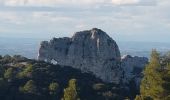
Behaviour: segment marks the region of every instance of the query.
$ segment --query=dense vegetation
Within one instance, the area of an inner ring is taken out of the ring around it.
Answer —
[[[160,56],[160,54],[155,50],[153,50],[151,56],[150,62],[146,67],[144,71],[144,77],[141,83],[140,90],[140,95],[136,96],[136,100],[170,100],[170,53],[166,54],[167,55]]]
[[[80,70],[76,69],[66,66],[54,65],[47,63],[28,59],[17,55],[12,57],[8,55],[4,56],[5,57],[0,56],[0,99],[3,100],[122,100],[124,96],[126,96],[122,88],[118,86],[113,84],[108,84],[103,82],[90,73],[82,73]]]
[[[132,99],[138,92],[134,87],[133,81],[129,84],[131,91],[130,89],[129,94],[124,87],[125,86],[106,83],[103,82],[90,73],[83,73],[79,70],[68,66],[55,65],[45,62],[28,59],[24,57],[18,55],[12,56],[14,57],[8,55],[4,56],[0,56],[0,99],[3,100],[124,100],[126,96]],[[162,56],[155,50],[153,50],[151,56],[149,64],[145,68],[143,74],[144,76],[141,82],[140,89],[140,94],[136,96],[136,100],[170,100],[170,53]],[[130,99],[125,99],[128,100]]]

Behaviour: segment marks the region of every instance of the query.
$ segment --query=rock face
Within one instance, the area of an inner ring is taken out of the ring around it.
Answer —
[[[148,58],[144,57],[136,57],[138,56],[133,57],[129,55],[124,55],[121,59],[121,65],[124,71],[124,83],[128,83],[127,84],[131,81],[133,81],[131,80],[135,81],[137,88],[139,88],[139,85],[142,78],[143,77],[142,72],[144,70],[145,66],[148,62]]]
[[[90,72],[92,73],[106,82],[112,82],[116,84],[120,82],[122,78],[123,72],[120,65],[121,61],[120,52],[118,47],[115,41],[104,32],[102,30],[95,28],[91,30],[77,32],[70,38],[67,37],[63,38],[55,38],[48,42],[49,41],[43,41],[41,44],[39,51],[38,59],[44,61],[56,63],[61,65],[70,66],[80,69],[84,72]]]

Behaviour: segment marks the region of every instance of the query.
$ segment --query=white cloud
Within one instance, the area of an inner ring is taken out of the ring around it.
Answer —
[[[13,12],[0,12],[0,17],[1,15],[0,20],[1,22],[10,23],[10,24],[13,23],[17,25],[24,23],[21,21],[20,20],[22,17]]]
[[[4,3],[5,5],[10,6],[54,6],[62,4],[69,4],[67,5],[73,4],[80,5],[89,4],[104,3],[109,1],[111,0],[5,0]]]
[[[144,3],[151,3],[157,1],[155,0],[150,0],[152,1],[144,0],[3,0],[3,4],[7,6],[48,6],[53,7],[61,5],[99,5],[97,4],[102,5],[106,4],[109,5],[127,5],[131,4],[129,5]]]
[[[127,4],[136,4],[140,2],[140,0],[112,0],[112,3],[116,5],[121,5],[124,4],[122,5]]]
[[[58,14],[51,12],[28,12],[30,13],[26,12],[17,12],[9,11],[7,12],[0,12],[0,17],[1,15],[0,20],[1,24],[8,24],[12,25],[16,27],[18,26],[20,27],[21,25],[27,27],[27,25],[31,25],[29,27],[41,25],[47,25],[47,24],[51,26],[51,25],[55,25],[54,26],[58,24],[71,22],[74,21],[75,21],[74,18],[67,16]]]
[[[79,24],[74,27],[80,29],[87,27],[87,26],[89,26],[84,23],[77,23]]]
[[[52,33],[61,33],[56,35],[62,36],[60,35],[68,36],[67,33],[71,33],[82,30],[89,29],[93,27],[97,27],[107,31],[109,33],[118,33],[117,37],[123,36],[125,37],[128,35],[135,36],[139,36],[135,39],[141,39],[140,36],[146,36],[152,34],[160,34],[160,36],[163,34],[169,34],[170,28],[170,14],[168,13],[170,8],[170,2],[167,0],[157,0],[157,5],[155,5],[156,0],[68,0],[24,0],[4,0],[6,7],[12,8],[6,11],[0,10],[0,31],[6,30],[10,32],[23,33],[27,32],[32,34],[39,33],[45,33],[43,34]],[[142,6],[146,4],[152,5],[150,6]],[[56,7],[56,5],[60,5],[61,3],[61,7]],[[98,8],[94,9],[94,7],[97,5]],[[34,8],[42,9],[43,10],[37,10]],[[105,4],[110,6],[102,6]],[[30,10],[26,9],[28,8],[33,8]],[[140,6],[133,6],[135,5],[142,5]],[[36,6],[34,7],[27,7],[29,6]],[[116,34],[109,34],[113,36]],[[16,10],[10,10],[16,8]],[[45,10],[42,8],[48,8]],[[55,36],[55,34],[54,34],[50,36]],[[47,9],[52,9],[51,11]],[[130,6],[123,6],[128,5]],[[127,37],[130,38],[132,37]]]
[[[50,12],[33,12],[31,15],[33,19],[37,20],[41,20],[39,19],[50,22],[55,22],[68,21],[72,21],[73,19],[71,17],[60,15]]]

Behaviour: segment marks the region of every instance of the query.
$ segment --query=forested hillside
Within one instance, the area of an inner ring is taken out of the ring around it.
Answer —
[[[82,73],[80,70],[67,66],[54,65],[49,63],[28,59],[24,57],[16,55],[12,57],[8,55],[4,56],[0,56],[0,98],[3,100],[123,100],[127,97],[133,98],[134,93],[127,93],[127,90],[123,86],[119,85],[112,84],[106,83],[96,77],[90,73]],[[140,94],[136,96],[136,100],[170,100],[170,54],[163,55],[163,56],[159,54],[156,50],[153,50],[151,56],[150,63],[146,67],[143,73],[144,76],[141,83],[140,88]]]
[[[122,100],[126,95],[125,91],[122,91],[121,87],[113,84],[107,84],[103,82],[90,73],[82,73],[81,71],[67,66],[53,65],[49,63],[41,62],[33,60],[28,59],[20,56],[14,56],[12,57],[8,55],[4,56],[4,57],[0,56],[0,99],[3,100],[62,100],[115,100]]]

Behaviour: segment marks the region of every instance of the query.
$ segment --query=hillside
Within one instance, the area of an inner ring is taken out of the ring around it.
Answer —
[[[74,80],[75,82],[75,88],[77,96],[81,100],[120,100],[127,96],[125,90],[120,87],[113,84],[108,84],[103,82],[90,73],[83,73],[79,70],[68,66],[53,65],[49,63],[37,61],[25,58],[25,57],[15,55],[15,56],[11,57],[7,55],[3,57],[1,55],[0,60],[0,98],[3,100],[61,100],[61,98],[63,98],[65,94],[64,89],[67,90],[69,82]]]

